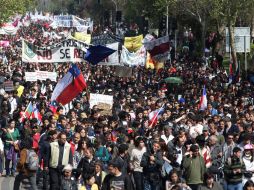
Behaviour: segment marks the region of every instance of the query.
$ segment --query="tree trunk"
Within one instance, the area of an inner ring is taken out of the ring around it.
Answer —
[[[231,53],[232,61],[235,66],[236,69],[238,65],[237,63],[237,59],[235,45],[234,30],[234,28],[230,22],[228,26],[229,33],[229,37],[230,45]]]
[[[202,50],[204,56],[205,54],[205,39],[206,35],[205,37],[206,33],[206,19],[205,17],[201,23],[202,31],[201,30],[202,34],[201,32],[202,46]]]

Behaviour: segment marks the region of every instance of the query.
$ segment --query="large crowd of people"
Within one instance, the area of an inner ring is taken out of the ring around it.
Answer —
[[[21,39],[24,38],[39,46],[51,45],[64,38],[65,31],[61,29],[54,30],[43,22],[37,22],[20,28],[15,36],[1,35],[0,40],[10,40],[10,46],[1,48],[0,82],[12,80],[14,84],[14,91],[0,90],[0,154],[0,175],[7,177],[15,177],[14,190],[18,190],[24,178],[28,178],[33,190],[40,188],[54,190],[191,190],[238,190],[254,188],[254,135],[253,84],[246,80],[235,78],[229,82],[229,76],[223,66],[212,68],[197,57],[179,53],[176,59],[166,64],[164,68],[157,72],[140,66],[133,67],[131,77],[127,78],[117,77],[114,73],[114,67],[98,65],[94,66],[87,63],[77,63],[87,82],[87,89],[67,105],[57,105],[57,112],[52,111],[51,95],[57,83],[69,69],[70,63],[25,63],[21,61]],[[106,114],[96,105],[91,108],[89,104],[89,93],[95,93],[112,95],[114,99],[112,113]],[[47,81],[26,82],[24,73],[36,70],[49,71],[57,71],[57,82]],[[41,122],[34,118],[21,119],[27,107],[30,102],[37,107],[42,117]],[[205,85],[206,90],[207,108],[200,110],[199,103]],[[166,83],[164,79],[168,77],[180,77],[184,83],[178,84]],[[160,110],[157,119],[152,121],[149,115],[156,110]],[[18,90],[21,85],[24,89],[22,95]],[[45,30],[50,36],[45,36]]]

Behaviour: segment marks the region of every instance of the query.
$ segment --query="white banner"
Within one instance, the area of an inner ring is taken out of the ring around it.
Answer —
[[[124,64],[130,66],[136,66],[140,65],[143,66],[145,65],[146,57],[146,51],[143,45],[137,52],[132,53],[128,51],[128,49],[123,46],[122,45],[121,62]]]
[[[25,80],[28,81],[46,80],[48,79],[52,81],[56,81],[57,77],[57,73],[55,72],[39,71],[35,71],[37,72],[25,72]]]
[[[47,48],[43,49],[41,48],[39,49],[30,43],[23,40],[22,43],[22,61],[25,62],[49,63],[58,62],[58,63],[65,62],[82,62],[84,61],[85,53],[87,46],[86,44],[77,42],[78,41],[68,39],[68,40],[63,41],[53,48]]]
[[[100,62],[99,65],[108,65],[106,66],[112,65],[110,66],[117,65],[121,65],[119,61],[119,54],[118,50],[119,44],[118,42],[114,42],[116,43],[108,44],[105,46],[114,50],[116,50],[116,52],[107,57],[104,61]]]
[[[0,28],[0,34],[3,35],[15,35],[17,33],[18,27],[10,26],[7,26]]]
[[[113,96],[100,94],[95,94],[91,93],[90,96],[90,108],[93,108],[94,105],[105,104],[110,105],[111,109],[113,105]]]
[[[59,16],[55,16],[54,19],[53,23],[51,23],[51,25],[53,28],[62,27],[76,27],[79,32],[87,32],[87,30],[93,31],[93,21],[90,19],[85,20],[72,15],[61,15]]]

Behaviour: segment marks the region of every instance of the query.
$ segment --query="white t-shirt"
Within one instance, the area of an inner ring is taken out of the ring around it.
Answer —
[[[174,136],[173,135],[169,135],[169,137],[164,136],[166,135],[161,135],[161,138],[166,142],[164,143],[168,144],[168,142],[174,139]]]
[[[143,172],[143,168],[140,165],[143,154],[146,152],[146,148],[145,147],[141,150],[140,150],[136,148],[133,149],[130,156],[131,156],[130,159],[132,162],[134,167],[134,171]]]

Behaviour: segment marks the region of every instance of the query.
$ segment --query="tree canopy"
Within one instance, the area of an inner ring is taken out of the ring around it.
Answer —
[[[33,5],[32,0],[0,0],[0,6],[1,4],[0,11],[0,23],[3,23],[9,20],[11,16],[13,16],[17,14],[22,14]]]

